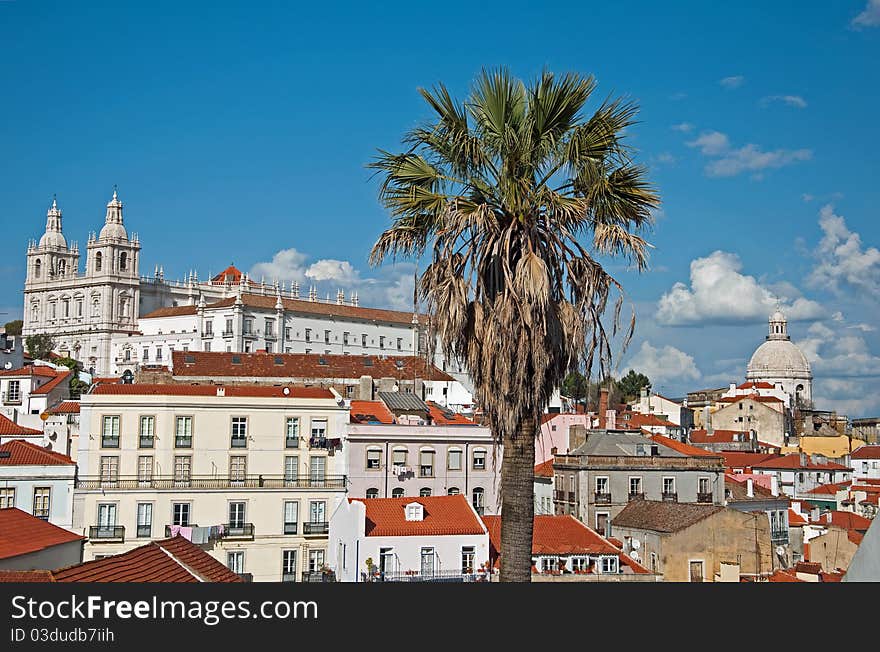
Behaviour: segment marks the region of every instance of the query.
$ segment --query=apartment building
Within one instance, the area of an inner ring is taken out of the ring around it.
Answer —
[[[66,456],[22,439],[12,439],[0,445],[0,508],[17,508],[35,517],[49,522],[56,526],[70,530],[72,526],[72,513],[74,482],[76,466],[73,460]]]
[[[69,397],[69,378],[72,372],[65,367],[57,368],[53,365],[38,361],[33,364],[21,368],[0,371],[0,413],[21,426],[42,430],[41,414]]]
[[[84,554],[86,560],[124,552],[147,542],[179,534],[199,545],[234,572],[254,581],[308,581],[320,576],[325,564],[329,516],[344,495],[346,486],[345,458],[341,453],[349,410],[328,389],[285,386],[100,384],[81,398],[79,468],[74,500],[74,530],[88,536]]]

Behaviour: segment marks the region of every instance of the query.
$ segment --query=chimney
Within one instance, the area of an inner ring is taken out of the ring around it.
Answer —
[[[221,397],[225,396],[225,387],[218,386],[216,390],[216,396]]]
[[[608,408],[608,388],[601,388],[599,391],[599,408],[598,406],[599,429],[603,429],[606,428],[606,415]]]
[[[617,412],[613,409],[608,409],[606,416],[606,428],[611,429],[616,429],[616,416]]]
[[[714,429],[712,425],[712,419],[711,415],[710,406],[704,406],[704,414],[705,428],[707,432],[707,435],[714,435]]]
[[[770,479],[771,477],[771,494],[774,496],[778,496],[779,494],[778,478],[775,474],[771,474]]]
[[[752,478],[748,478],[746,483],[747,489],[747,497],[751,497],[750,498],[754,496],[753,480]]]
[[[802,452],[800,452],[800,464],[803,468],[807,466],[807,457],[806,453]]]

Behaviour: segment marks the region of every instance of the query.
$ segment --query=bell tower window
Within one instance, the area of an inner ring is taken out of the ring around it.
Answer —
[[[102,269],[102,254],[100,251],[96,253],[95,262],[95,271],[101,271]]]
[[[41,272],[42,264],[40,259],[36,259],[34,267],[34,274],[35,278],[40,278],[41,274]]]
[[[123,251],[120,255],[120,259],[119,264],[120,271],[125,271],[127,268],[127,253]]]
[[[63,276],[65,275],[66,271],[66,261],[62,259],[58,263],[58,275]]]

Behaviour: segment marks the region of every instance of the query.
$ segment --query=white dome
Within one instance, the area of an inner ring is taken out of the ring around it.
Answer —
[[[113,238],[127,240],[127,231],[121,223],[105,223],[99,234],[99,239]]]
[[[46,247],[67,248],[66,240],[63,234],[59,231],[50,231],[43,234],[39,241],[39,247]]]
[[[747,368],[747,378],[765,377],[784,378],[812,378],[810,364],[800,349],[789,340],[768,340],[759,346],[752,356]]]
[[[785,317],[783,313],[781,311],[777,310],[771,316],[769,320],[769,321],[773,322],[778,321],[785,321]]]

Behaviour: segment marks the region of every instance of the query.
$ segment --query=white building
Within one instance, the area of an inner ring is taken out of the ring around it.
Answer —
[[[812,374],[810,365],[805,356],[796,345],[792,343],[787,332],[787,321],[783,313],[778,310],[769,317],[769,333],[766,337],[766,341],[757,348],[748,363],[746,381],[766,382],[776,388],[781,388],[789,397],[786,406],[801,404],[810,407],[812,399]]]
[[[21,426],[42,430],[43,424],[40,415],[69,397],[69,382],[71,371],[67,367],[54,365],[40,361],[22,368],[0,371],[0,413]]]
[[[338,581],[349,582],[378,581],[471,581],[486,578],[488,574],[479,572],[481,566],[489,568],[489,538],[487,529],[470,504],[462,495],[446,496],[362,499],[343,500],[331,516],[329,538],[330,568],[334,570]]]
[[[68,457],[24,440],[10,440],[0,446],[0,509],[14,507],[55,525],[72,531],[73,520],[72,513],[76,464]]]
[[[206,544],[210,554],[236,572],[258,581],[297,581],[313,578],[325,566],[329,515],[346,493],[345,456],[340,453],[349,412],[328,389],[277,386],[102,384],[81,397],[81,430],[73,529],[88,536],[83,559],[120,552],[178,532],[192,541]]]
[[[853,481],[876,480],[880,480],[880,445],[863,445],[856,449],[851,456],[851,462],[853,469]]]

